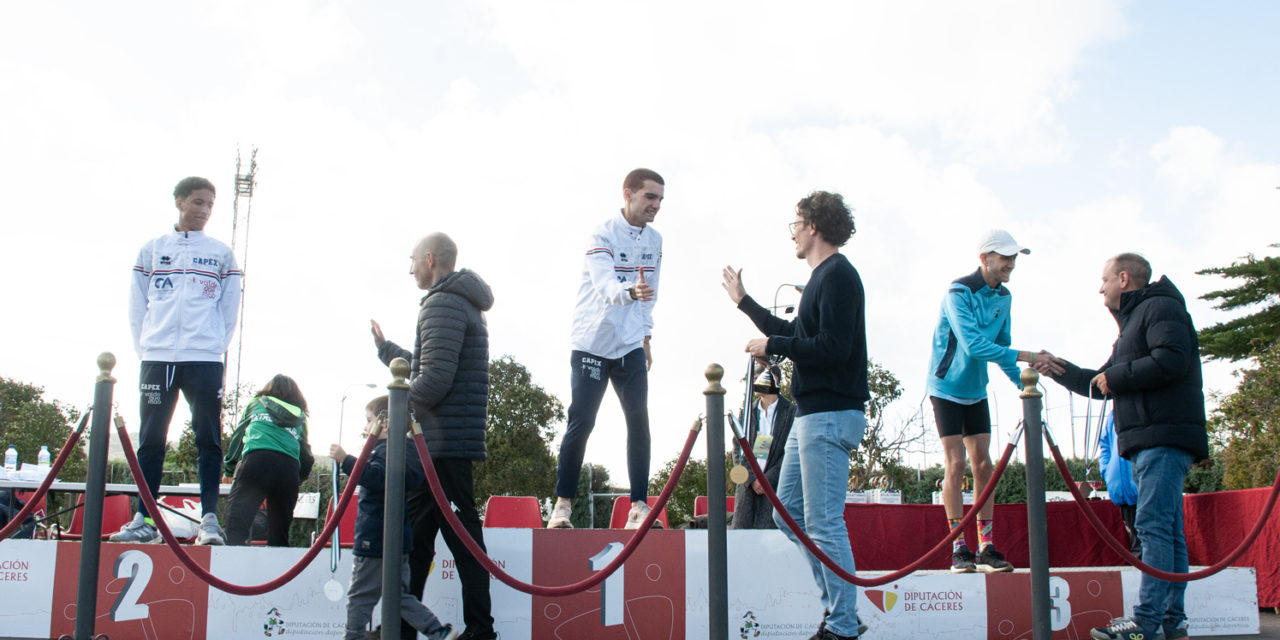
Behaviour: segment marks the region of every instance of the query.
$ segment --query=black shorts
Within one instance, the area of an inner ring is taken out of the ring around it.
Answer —
[[[938,432],[941,437],[961,435],[965,437],[991,433],[991,425],[988,400],[985,398],[975,404],[967,405],[936,397],[930,396]]]

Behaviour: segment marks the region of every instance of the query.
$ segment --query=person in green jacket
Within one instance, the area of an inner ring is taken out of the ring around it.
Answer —
[[[306,402],[294,379],[278,373],[251,400],[231,438],[224,461],[224,475],[234,477],[226,511],[226,531],[228,545],[243,545],[247,543],[254,518],[265,498],[268,517],[267,545],[272,546],[288,546],[289,532],[300,483],[308,477],[314,464],[314,458],[308,442]]]

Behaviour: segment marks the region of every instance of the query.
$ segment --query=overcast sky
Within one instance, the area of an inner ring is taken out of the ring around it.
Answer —
[[[420,236],[444,230],[460,245],[459,265],[480,273],[493,287],[497,303],[488,315],[492,357],[510,354],[567,404],[570,318],[588,232],[621,206],[621,179],[632,167],[652,167],[666,177],[666,200],[655,224],[666,240],[649,381],[654,469],[678,454],[689,424],[703,410],[704,368],[714,361],[727,367],[728,405],[740,404],[745,342],[757,334],[719,287],[723,265],[741,266],[749,294],[770,305],[777,287],[809,277],[786,232],[796,201],[813,189],[839,190],[854,207],[858,232],[844,250],[864,278],[870,356],[899,376],[906,391],[888,419],[901,424],[922,403],[932,329],[948,282],[975,269],[978,235],[1000,226],[1032,249],[1013,274],[1015,348],[1048,350],[1092,367],[1106,359],[1117,328],[1096,294],[1103,260],[1119,251],[1141,251],[1184,292],[1198,327],[1227,319],[1197,297],[1226,283],[1194,273],[1280,242],[1280,135],[1276,126],[1279,4],[1267,2],[789,2],[399,2],[351,4],[292,0],[277,2],[4,3],[0,34],[0,253],[5,311],[0,314],[0,375],[45,386],[48,397],[82,407],[91,401],[98,352],[115,352],[119,411],[136,428],[138,363],[127,324],[127,286],[138,247],[176,222],[171,189],[185,175],[206,175],[219,189],[210,235],[231,242],[236,150],[260,149],[247,259],[241,381],[259,385],[279,371],[297,378],[312,408],[312,448],[323,453],[337,436],[343,394],[347,392],[343,445],[356,448],[368,382],[383,386],[391,377],[375,356],[367,324],[377,318],[391,339],[411,346],[418,298],[406,259]],[[622,413],[610,393],[585,456],[626,482]],[[991,390],[1002,432],[1018,420],[1017,390],[994,369]],[[1050,422],[1068,439],[1068,395],[1049,385]],[[1232,390],[1232,364],[1206,366],[1208,391]],[[180,409],[169,435],[176,439],[187,413]]]

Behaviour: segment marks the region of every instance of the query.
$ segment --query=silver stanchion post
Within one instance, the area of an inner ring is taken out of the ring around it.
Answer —
[[[724,401],[725,389],[720,385],[725,371],[719,364],[711,364],[704,370],[708,385],[705,390],[707,435],[708,553],[709,635],[710,640],[728,640],[727,615],[727,551],[725,497],[724,438]]]
[[[1033,368],[1026,368],[1021,372],[1023,410],[1026,435],[1025,447],[1028,536],[1031,580],[1032,634],[1033,640],[1051,640],[1051,603],[1049,591],[1049,571],[1043,449],[1042,395],[1037,389],[1039,374]]]
[[[82,537],[77,592],[77,599],[74,635],[75,640],[89,640],[94,636],[102,526],[102,520],[109,436],[109,425],[112,413],[113,389],[116,379],[110,375],[116,363],[115,355],[104,351],[96,358],[100,372],[96,380],[90,430],[88,463],[84,504]]]
[[[408,395],[409,385],[406,380],[409,373],[409,363],[402,358],[396,358],[390,364],[393,380],[387,387],[389,391],[389,404],[386,452],[387,459],[385,488],[382,597],[382,640],[399,640],[401,626],[400,593],[402,588],[401,573],[403,551],[405,488],[405,435],[408,423]]]

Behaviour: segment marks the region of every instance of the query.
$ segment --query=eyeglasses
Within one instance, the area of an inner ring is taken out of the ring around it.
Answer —
[[[809,224],[804,220],[798,220],[788,224],[788,228],[789,232],[792,236],[796,235],[797,230],[803,226]]]

